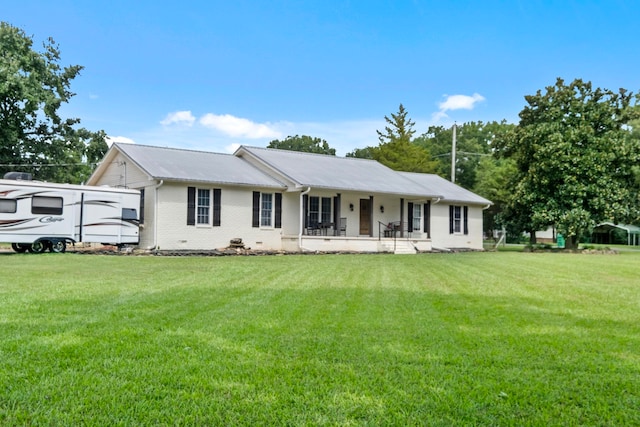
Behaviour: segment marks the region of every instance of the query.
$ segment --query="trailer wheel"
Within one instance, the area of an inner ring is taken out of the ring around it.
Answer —
[[[18,253],[23,253],[27,251],[31,245],[19,243],[12,243],[11,246],[14,251]]]
[[[35,254],[43,253],[46,249],[47,246],[45,241],[38,240],[38,241],[33,242],[28,250],[32,253],[37,253]]]
[[[66,242],[63,240],[57,240],[52,242],[51,241],[50,250],[51,252],[56,253],[64,253],[66,250]]]

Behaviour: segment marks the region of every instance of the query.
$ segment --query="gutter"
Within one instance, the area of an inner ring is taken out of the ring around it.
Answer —
[[[158,220],[157,222],[158,214],[158,189],[164,184],[164,180],[161,179],[158,184],[155,185],[154,190],[154,216],[153,239],[153,246],[148,249],[157,249],[157,240]]]
[[[303,200],[303,196],[309,193],[311,189],[311,188],[309,185],[305,191],[301,191],[300,196],[300,219],[300,224],[298,238],[298,246],[301,251],[308,250],[302,246],[302,237],[304,225],[304,217]]]

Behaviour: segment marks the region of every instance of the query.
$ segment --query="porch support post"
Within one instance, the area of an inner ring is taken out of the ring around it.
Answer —
[[[400,225],[401,237],[404,237],[403,232],[404,234],[404,219],[403,221],[404,215],[404,198],[401,198],[400,201]]]
[[[310,185],[308,188],[300,193],[299,208],[299,221],[300,219],[299,227],[298,242],[298,246],[301,252],[303,250],[302,241],[302,237],[304,229],[305,224],[304,223],[305,218],[304,205],[304,196],[310,192],[311,188]]]
[[[335,198],[334,205],[334,231],[336,230],[339,225],[339,221],[341,216],[341,193],[337,193]]]

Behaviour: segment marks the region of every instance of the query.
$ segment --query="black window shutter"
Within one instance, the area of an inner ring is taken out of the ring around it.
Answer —
[[[196,187],[188,187],[187,192],[187,225],[195,225],[195,219],[196,197]]]
[[[275,228],[282,228],[282,194],[280,193],[275,193],[275,209],[274,222]]]
[[[426,233],[428,238],[430,238],[430,201],[428,201],[428,202],[424,204],[424,232]]]
[[[221,226],[221,189],[213,189],[213,226]]]
[[[254,190],[253,195],[252,218],[252,227],[259,227],[260,225],[260,192],[255,192]]]
[[[463,220],[464,234],[467,235],[469,234],[468,225],[468,206],[464,206],[463,209]]]
[[[140,224],[144,224],[144,210],[145,200],[144,202],[145,196],[145,189],[143,188],[141,189],[140,190],[140,209],[139,222]]]
[[[304,228],[306,228],[309,226],[308,223],[308,198],[309,196],[305,194],[304,196],[303,194],[303,202],[304,222]]]
[[[408,229],[407,227],[408,232],[412,232],[413,230],[413,204],[412,202],[408,202],[407,204],[408,212]]]
[[[450,215],[449,222],[450,227],[449,231],[451,235],[452,234],[454,233],[454,206],[452,205],[450,205],[449,212],[449,217]]]

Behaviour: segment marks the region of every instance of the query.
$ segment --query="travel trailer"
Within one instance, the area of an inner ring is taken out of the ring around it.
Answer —
[[[30,180],[30,174],[16,173],[8,173],[0,181],[0,242],[10,243],[14,251],[40,253],[48,250],[52,252],[64,252],[68,243],[74,244],[82,242],[118,245],[139,244],[139,228],[140,194],[138,190],[104,187],[49,183]]]

